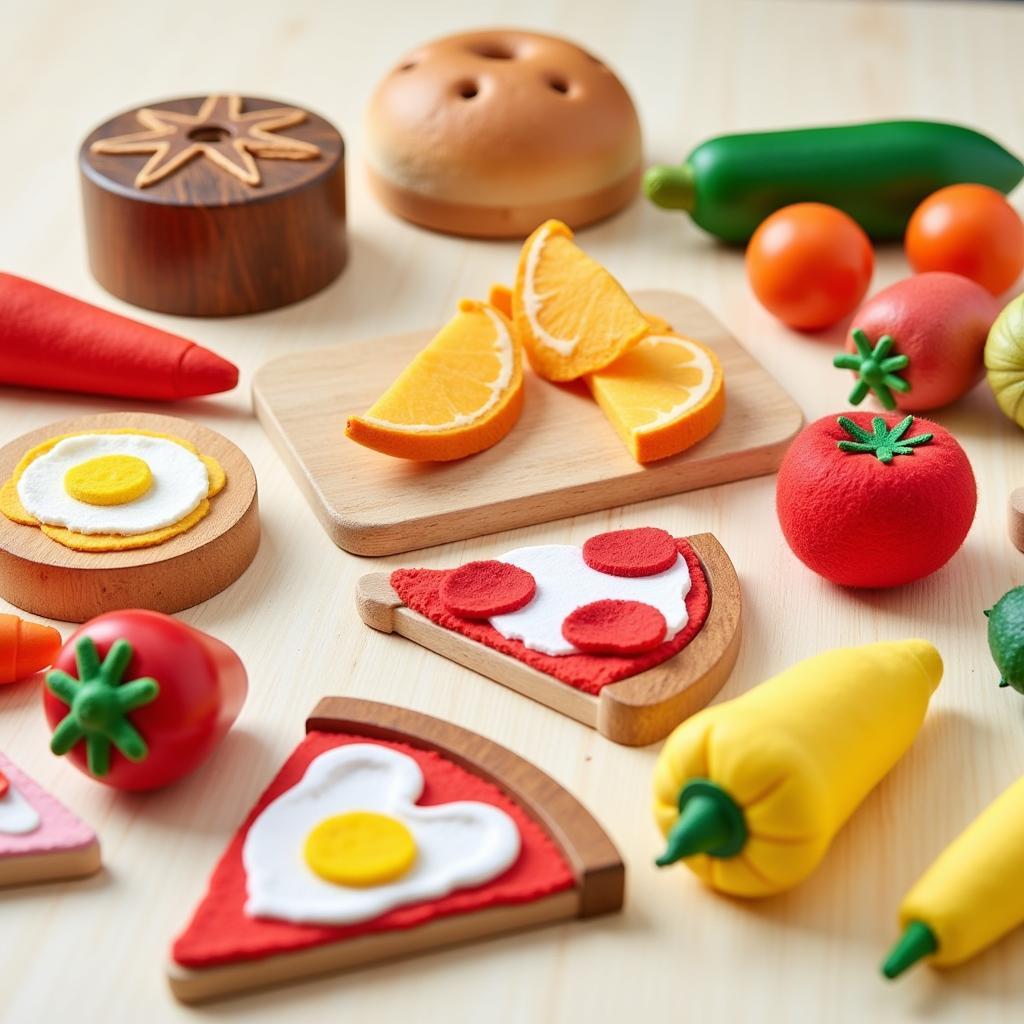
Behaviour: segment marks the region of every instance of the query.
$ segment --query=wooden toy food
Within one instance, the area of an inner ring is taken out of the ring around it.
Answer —
[[[335,697],[322,700],[306,723],[307,733],[240,827],[214,871],[202,901],[173,946],[168,974],[174,995],[185,1002],[196,1002],[316,974],[344,969],[551,922],[591,917],[621,909],[625,868],[614,846],[593,818],[565,789],[518,756],[477,734],[415,712],[375,702]]]
[[[978,283],[997,297],[1013,285],[1024,268],[1024,224],[1016,211],[996,188],[975,184],[957,184],[938,190],[922,202],[909,220],[904,242],[907,258],[915,272],[944,271],[960,274]]]
[[[650,325],[615,278],[574,243],[572,230],[565,224],[552,219],[539,226],[524,243],[520,255],[513,298],[514,326],[536,373],[549,380],[563,383],[606,368],[652,329]]]
[[[959,549],[973,521],[977,502],[975,481],[967,456],[953,437],[939,425],[923,419],[853,412],[848,416],[828,415],[807,426],[790,446],[777,477],[776,505],[781,529],[794,554],[810,568],[835,584],[854,587],[892,587],[921,579],[942,567]]]
[[[140,413],[108,413],[52,423],[3,446],[0,455],[0,553],[0,597],[33,614],[79,622],[103,612],[127,606],[170,612],[187,608],[220,592],[241,575],[255,557],[260,535],[255,475],[246,457],[220,434],[181,419]]]
[[[984,349],[984,362],[988,383],[1001,410],[1019,426],[1024,427],[1024,352],[1024,294],[1011,300],[998,315],[988,334]]]
[[[800,203],[782,208],[768,216],[754,233],[747,248],[745,261],[748,280],[755,295],[766,309],[789,326],[797,329],[814,330],[832,325],[853,311],[866,293],[873,273],[874,255],[870,240],[853,218],[837,208],[819,203]]]
[[[175,619],[156,612],[135,609],[104,614],[84,624],[68,639],[47,675],[44,708],[53,733],[51,748],[92,778],[121,790],[151,790],[173,782],[197,768],[214,750],[236,719],[247,694],[247,675],[240,659],[228,645]]]
[[[101,866],[100,845],[94,832],[60,803],[14,765],[4,754],[0,751],[0,887],[83,877],[94,874]]]
[[[988,333],[998,311],[998,304],[982,286],[962,276],[945,272],[928,272],[904,279],[875,294],[853,316],[845,354],[834,357],[834,366],[853,371],[855,383],[848,400],[856,406],[871,392],[884,408],[915,412],[936,409],[960,398],[980,380],[983,370],[983,353]]]
[[[999,687],[1011,687],[1018,692],[1024,694],[1024,587],[1019,586],[1010,590],[999,599],[991,609],[984,611],[988,621],[988,640],[990,651],[1000,673]]]
[[[1024,176],[1024,164],[996,142],[967,127],[928,121],[894,121],[717,136],[699,145],[680,166],[650,167],[644,178],[644,192],[657,206],[687,211],[698,226],[728,243],[746,243],[763,220],[776,210],[793,203],[818,202],[836,206],[854,218],[875,241],[901,238],[914,209],[925,197],[944,186],[960,182],[979,182],[1009,193]]]
[[[613,214],[636,197],[641,175],[641,135],[636,110],[623,84],[605,64],[567,40],[532,32],[503,29],[487,29],[451,36],[418,47],[400,60],[378,85],[370,102],[366,121],[369,181],[381,202],[398,216],[435,230],[466,236],[523,238],[544,219],[556,217],[578,228]]]
[[[699,712],[672,733],[659,755],[654,774],[654,815],[668,845],[656,863],[663,867],[682,859],[704,883],[721,892],[741,897],[762,897],[785,891],[803,881],[822,861],[836,833],[912,744],[943,672],[939,652],[927,641],[912,639],[829,651],[803,661],[735,699]]]
[[[904,898],[898,914],[902,933],[881,968],[888,979],[897,977],[918,961],[926,958],[931,965],[942,968],[955,966],[978,954],[1024,922],[1024,885],[1020,877],[1020,866],[1024,857],[1024,778],[1010,786],[944,850]]]
[[[329,122],[308,111],[258,97],[210,95],[172,99],[121,113],[95,129],[80,146],[79,165],[90,266],[97,281],[112,294],[142,307],[183,315],[218,316],[258,312],[300,300],[322,289],[339,275],[346,261],[344,156],[343,138]]]
[[[407,569],[365,575],[358,584],[357,606],[364,623],[385,633],[397,633],[594,728],[616,742],[634,746],[652,743],[713,697],[728,676],[739,650],[740,590],[728,556],[711,534],[677,539],[661,529],[645,527],[595,535],[581,547],[566,544],[530,546],[448,570]]]
[[[52,664],[54,657],[62,645],[60,633],[53,627],[24,620],[15,615],[0,612],[0,684],[4,684],[19,681]]]
[[[423,461],[451,461],[490,448],[508,434],[521,414],[523,402],[522,350],[504,313],[485,303],[463,300],[455,317],[426,346],[365,414],[349,416],[345,435],[360,444],[392,456]]]
[[[652,323],[651,332],[609,366],[584,377],[593,396],[637,462],[649,463],[684,451],[705,438],[718,426],[725,411],[725,385],[721,364],[712,350],[693,339]]]
[[[0,383],[27,387],[168,401],[227,391],[238,385],[238,369],[233,364],[191,341],[91,305],[31,281],[0,272]]]

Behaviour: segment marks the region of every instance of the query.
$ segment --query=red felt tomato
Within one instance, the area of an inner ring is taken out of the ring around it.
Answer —
[[[1012,286],[1024,268],[1024,226],[1019,215],[999,191],[980,184],[957,184],[938,190],[923,201],[912,214],[905,235],[905,250],[908,261],[916,272],[945,271],[962,275],[980,284],[994,295],[999,295]]]
[[[794,553],[812,570],[836,584],[866,588],[892,587],[923,578],[941,568],[959,549],[973,521],[977,502],[975,480],[966,454],[951,434],[933,422],[900,414],[875,415],[855,410],[846,416],[828,415],[807,426],[792,443],[782,463],[777,480],[776,507],[782,531]]]
[[[749,281],[757,298],[767,310],[791,327],[812,330],[826,327],[837,322],[854,310],[867,291],[873,272],[874,255],[870,240],[861,227],[847,214],[833,207],[818,203],[801,203],[782,208],[768,217],[753,234],[746,252],[746,267]]]
[[[175,619],[153,611],[127,610],[104,614],[83,624],[65,643],[46,678],[44,709],[53,733],[51,748],[57,754],[66,754],[78,768],[95,779],[122,790],[147,790],[161,787],[188,774],[207,758],[237,718],[247,693],[247,676],[240,658],[226,644]]]

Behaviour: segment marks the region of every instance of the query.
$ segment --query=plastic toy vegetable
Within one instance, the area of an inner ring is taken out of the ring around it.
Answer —
[[[983,354],[988,333],[1000,307],[982,286],[957,274],[936,272],[920,274],[900,281],[875,294],[854,315],[846,345],[847,353],[835,357],[834,366],[854,372],[855,383],[847,399],[857,405],[871,392],[884,408],[917,412],[942,407],[959,398],[976,385],[983,373]]]
[[[0,614],[0,684],[19,681],[52,664],[62,642],[60,634],[55,628],[22,619],[12,614]]]
[[[990,329],[984,349],[984,363],[987,373],[987,379],[1000,408],[1009,418],[1024,429],[1024,294],[1008,302]]]
[[[753,235],[746,252],[746,270],[753,291],[764,307],[789,326],[800,329],[817,329],[829,326],[852,312],[865,295],[873,273],[874,255],[869,238],[851,217],[836,208],[817,203],[802,203],[780,209],[765,220]]]
[[[1024,585],[1007,591],[985,614],[988,618],[988,641],[991,654],[1001,675],[999,682],[1000,687],[1011,687],[1018,692],[1024,694]]]
[[[240,659],[227,645],[164,614],[139,609],[106,613],[85,623],[67,641],[46,677],[45,712],[53,733],[51,748],[56,755],[67,755],[76,767],[97,780],[122,790],[151,790],[186,776],[207,758],[235,721],[247,694],[247,675]]]
[[[855,411],[848,416],[826,416],[807,426],[794,440],[784,458],[777,478],[776,507],[782,531],[794,553],[811,569],[837,585],[857,587],[892,587],[922,578],[941,568],[959,549],[973,521],[977,500],[975,481],[967,456],[953,437],[937,423],[891,414],[877,416]]]
[[[946,271],[962,275],[981,285],[994,295],[1000,295],[1014,284],[1024,267],[1024,224],[1016,211],[997,190],[979,184],[959,184],[940,189],[922,202],[909,221],[904,243],[907,257],[915,272]]]
[[[892,979],[926,956],[935,967],[949,967],[966,961],[1024,922],[1024,880],[1021,875],[1021,865],[1024,860],[1024,778],[1013,784],[980,814],[940,855],[903,900],[898,914],[903,932],[883,965],[883,974]]]
[[[715,136],[694,149],[680,166],[654,166],[645,173],[644,192],[657,206],[687,211],[699,227],[728,243],[745,243],[764,219],[779,208],[798,202],[817,201],[835,206],[852,216],[874,240],[901,239],[912,211],[928,195],[944,186],[961,182],[978,182],[1009,193],[1024,176],[1024,164],[996,142],[966,127],[931,121],[895,121]]]
[[[671,733],[658,759],[654,779],[656,819],[669,844],[657,863],[661,867],[682,859],[706,884],[726,894],[748,897],[766,896],[789,889],[805,879],[819,865],[836,833],[872,789],[908,749],[922,724],[931,696],[941,680],[942,662],[938,651],[927,641],[913,639],[830,651],[805,660],[733,700],[700,711]]]

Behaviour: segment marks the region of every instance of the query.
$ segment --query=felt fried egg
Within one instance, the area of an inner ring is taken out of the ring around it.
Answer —
[[[180,438],[145,431],[109,430],[53,437],[27,452],[0,491],[0,510],[14,522],[37,526],[52,539],[71,548],[88,551],[124,550],[155,545],[188,529],[209,513],[209,498],[219,492],[226,482],[223,470],[214,459],[200,454],[194,445]]]
[[[406,904],[443,897],[454,890],[480,885],[504,873],[518,858],[522,839],[514,822],[503,810],[484,802],[464,801],[432,806],[417,806],[425,780],[415,759],[378,744],[351,744],[326,751],[314,759],[299,782],[268,805],[250,826],[242,848],[247,888],[246,914],[298,923],[345,925],[369,920]]]

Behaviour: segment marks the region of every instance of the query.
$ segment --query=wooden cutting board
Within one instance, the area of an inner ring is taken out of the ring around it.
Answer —
[[[263,366],[254,377],[254,407],[258,417],[333,541],[353,554],[378,556],[416,549],[638,502],[774,472],[804,419],[797,405],[706,308],[690,297],[668,291],[643,291],[632,295],[638,305],[714,349],[724,368],[728,406],[722,422],[710,437],[682,454],[642,467],[633,460],[583,384],[556,387],[527,371],[525,408],[520,421],[505,440],[483,453],[452,463],[412,463],[367,450],[343,436],[347,415],[365,411],[432,336],[429,330],[286,355]]]

